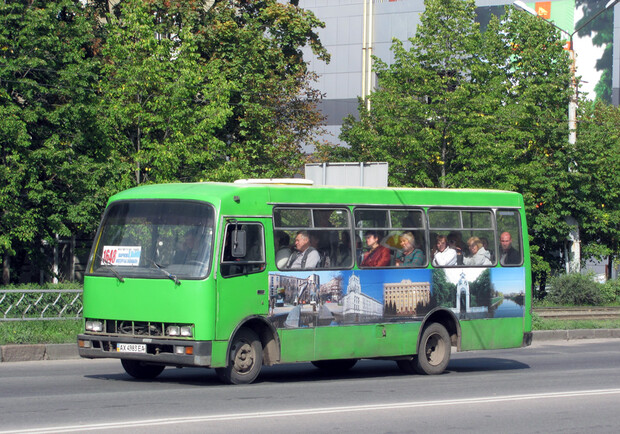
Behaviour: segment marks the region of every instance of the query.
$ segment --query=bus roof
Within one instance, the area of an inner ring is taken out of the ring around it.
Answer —
[[[201,183],[184,183],[154,184],[136,187],[119,193],[110,198],[110,202],[121,200],[156,199],[196,200],[210,202],[227,214],[270,215],[273,204],[297,204],[320,205],[334,204],[361,205],[419,206],[517,207],[523,207],[523,197],[518,193],[506,191],[482,189],[446,189],[400,188],[390,187],[382,188],[299,185],[268,183],[225,183],[203,182]]]

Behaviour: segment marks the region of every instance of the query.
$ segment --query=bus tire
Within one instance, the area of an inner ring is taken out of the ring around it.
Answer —
[[[146,364],[140,361],[135,360],[121,359],[121,363],[123,367],[127,374],[137,379],[153,379],[157,377],[164,370],[165,366],[161,365],[156,365]]]
[[[416,360],[416,370],[419,374],[434,375],[443,373],[449,362],[450,358],[451,344],[450,337],[445,327],[438,323],[433,323],[425,329],[419,342],[418,353]]]
[[[248,328],[240,328],[236,334],[230,346],[230,348],[227,367],[221,368],[216,368],[216,373],[221,381],[228,384],[248,384],[253,382],[259,374],[262,367],[263,357],[263,352],[262,345],[256,333]]]
[[[343,373],[351,369],[357,363],[357,359],[337,359],[335,360],[326,360],[312,361],[311,363],[316,367],[324,371],[332,373]]]

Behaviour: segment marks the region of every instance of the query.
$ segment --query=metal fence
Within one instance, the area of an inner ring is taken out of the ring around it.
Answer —
[[[79,289],[20,289],[15,290],[0,290],[0,321],[48,320],[60,320],[81,319],[83,309],[82,294],[83,290]]]

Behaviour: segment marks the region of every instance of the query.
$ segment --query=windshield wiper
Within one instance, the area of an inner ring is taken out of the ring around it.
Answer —
[[[100,256],[101,255],[96,254],[96,257],[100,259],[101,261],[101,265],[103,265],[107,267],[121,283],[124,283],[124,278],[113,268],[113,264],[108,261]]]
[[[157,269],[161,271],[170,279],[174,281],[176,285],[180,285],[180,281],[177,276],[172,274],[169,272],[163,267],[154,261],[150,259],[148,259]]]

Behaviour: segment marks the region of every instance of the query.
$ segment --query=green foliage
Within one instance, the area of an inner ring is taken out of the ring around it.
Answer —
[[[83,320],[59,320],[57,321],[20,321],[0,322],[0,345],[15,344],[40,344],[47,343],[51,344],[68,343],[75,343],[77,334],[83,331]]]
[[[76,282],[61,282],[63,283],[53,284],[50,283],[42,285],[34,283],[18,284],[1,285],[0,289],[5,290],[16,290],[25,289],[29,290],[50,289],[83,289],[83,284]]]
[[[620,280],[616,279],[612,279],[614,280],[609,280],[602,284],[600,289],[604,302],[609,304],[616,303],[620,301]]]
[[[620,328],[620,320],[598,320],[594,319],[574,320],[548,319],[538,317],[535,321],[533,318],[533,330],[565,330],[588,329],[616,329]]]
[[[456,285],[448,280],[444,269],[435,269],[432,275],[433,280],[432,284],[434,301],[436,299],[437,306],[450,307],[454,307],[456,304]]]
[[[489,306],[491,303],[492,289],[492,285],[490,275],[490,269],[485,269],[476,279],[475,281],[470,283],[470,291],[472,298],[472,306]]]
[[[68,0],[1,3],[0,8],[0,84],[0,158],[2,162],[0,173],[1,192],[0,197],[0,252],[12,254],[19,249],[27,249],[34,255],[40,250],[31,243],[44,239],[53,243],[56,234],[67,236],[73,233],[93,230],[98,220],[99,211],[105,200],[106,192],[100,183],[100,151],[91,145],[98,137],[93,110],[95,95],[91,90],[96,79],[97,65],[90,50],[90,44],[94,38],[91,20],[79,2]]]
[[[547,295],[548,302],[564,305],[576,306],[589,305],[589,306],[600,305],[606,301],[601,290],[602,285],[594,280],[592,274],[586,274],[573,273],[556,276],[550,279],[550,288]]]
[[[300,146],[315,142],[321,118],[315,106],[320,96],[312,86],[313,77],[302,57],[302,47],[308,46],[319,59],[328,60],[329,56],[314,31],[323,25],[313,14],[298,7],[295,2],[283,3],[273,0],[254,2],[216,2],[208,11],[202,2],[184,2],[127,0],[116,4],[110,15],[107,0],[7,1],[0,4],[0,219],[0,255],[4,262],[4,280],[9,283],[8,268],[20,266],[26,258],[44,271],[46,265],[35,261],[41,256],[41,239],[53,246],[59,237],[84,234],[89,237],[96,227],[107,199],[114,193],[140,183],[215,180],[229,181],[237,178],[291,176],[297,172],[305,159]]]
[[[517,191],[523,194],[526,206],[534,277],[542,284],[549,272],[564,268],[566,255],[558,256],[569,244],[568,236],[575,221],[585,234],[582,240],[583,256],[617,255],[620,221],[616,211],[618,206],[618,123],[613,109],[597,108],[583,114],[585,125],[576,147],[569,146],[567,109],[571,93],[570,60],[560,33],[542,19],[509,7],[502,19],[491,18],[485,33],[481,34],[475,21],[475,5],[473,1],[448,0],[428,0],[416,35],[406,43],[396,40],[392,44],[393,62],[389,64],[377,58],[374,65],[378,80],[377,90],[370,95],[370,111],[361,100],[358,119],[351,117],[345,120],[341,137],[350,147],[320,150],[327,155],[349,161],[387,161],[390,165],[389,183],[395,186],[426,187],[490,188]]]
[[[603,256],[610,256],[616,259],[620,257],[620,178],[618,174],[620,170],[620,109],[599,101],[585,107],[580,117],[579,134],[575,153],[576,167],[572,174],[578,187],[573,195],[572,214],[580,217],[582,252],[583,257],[596,257],[601,260]]]

